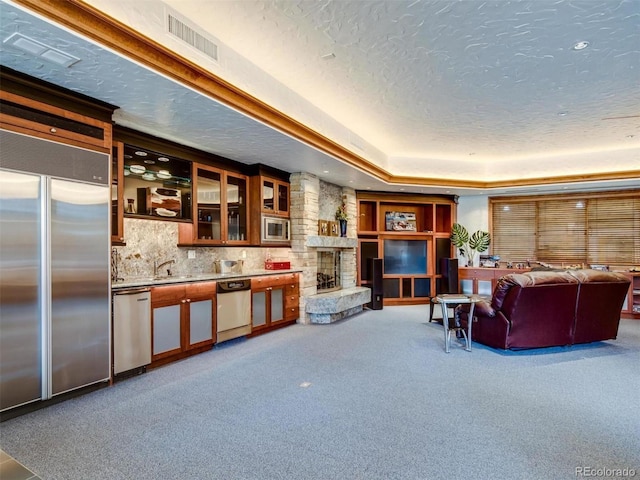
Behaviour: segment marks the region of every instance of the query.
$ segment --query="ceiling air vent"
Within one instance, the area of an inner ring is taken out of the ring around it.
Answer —
[[[197,50],[216,61],[218,60],[218,45],[200,33],[170,12],[167,12],[167,31],[174,36],[185,42]]]

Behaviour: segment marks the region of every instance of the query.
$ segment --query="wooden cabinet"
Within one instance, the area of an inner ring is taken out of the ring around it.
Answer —
[[[511,273],[524,273],[532,270],[528,268],[524,269],[485,268],[460,267],[458,273],[460,288],[460,292],[466,294],[475,294],[483,296],[491,297],[498,280],[504,275]]]
[[[286,274],[262,276],[253,278],[251,282],[252,296],[252,335],[258,334],[293,323],[299,318],[299,275],[295,272]]]
[[[286,181],[273,177],[260,174],[251,177],[250,199],[251,207],[251,241],[252,245],[277,246],[289,246],[290,242],[286,240],[263,241],[263,229],[265,230],[264,239],[269,234],[273,235],[269,228],[283,229],[284,233],[291,227],[288,225],[290,212],[290,184]]]
[[[629,291],[622,309],[622,316],[625,318],[640,319],[640,272],[630,272],[624,274],[632,281],[629,287]]]
[[[211,348],[215,340],[216,324],[215,312],[216,282],[200,282],[193,283],[155,287],[151,289],[152,323],[152,364],[157,365],[178,359]]]
[[[123,183],[124,177],[123,172],[124,144],[121,142],[114,142],[112,147],[111,184],[111,241],[112,245],[124,245],[124,224],[123,219],[124,205],[123,207],[124,189]]]
[[[252,178],[252,187],[257,203],[262,214],[278,216],[289,217],[289,201],[290,203],[289,192],[290,188],[289,183],[282,180],[277,179],[261,175]]]
[[[436,294],[439,280],[442,276],[438,266],[441,258],[450,258],[453,253],[449,237],[452,225],[456,217],[456,203],[453,197],[372,193],[359,193],[357,197],[359,250],[358,255],[358,285],[368,285],[370,281],[368,277],[368,262],[370,258],[382,258],[384,271],[383,278],[384,305],[428,303],[429,297]]]
[[[104,152],[110,152],[112,141],[112,126],[109,120],[115,107],[96,104],[87,104],[87,100],[71,98],[68,93],[57,92],[58,96],[49,89],[44,95],[47,103],[34,99],[40,95],[36,86],[21,84],[25,80],[11,78],[11,74],[2,72],[2,84],[3,88],[0,92],[0,100],[2,107],[0,114],[0,127],[21,133],[58,142]],[[92,118],[89,114],[103,117],[103,119]],[[76,113],[74,109],[85,113]],[[8,90],[22,93],[17,94]]]
[[[118,147],[124,151],[124,157],[122,162],[124,199],[123,208],[125,217],[152,219],[167,221],[190,221],[192,217],[191,204],[192,192],[191,163],[187,160],[151,148],[124,142],[117,142]],[[154,146],[159,150],[162,146]]]
[[[179,225],[179,243],[183,245],[237,245],[248,244],[250,239],[249,222],[248,176],[230,172],[220,169],[199,164],[193,164],[193,175],[194,181],[193,224]]]

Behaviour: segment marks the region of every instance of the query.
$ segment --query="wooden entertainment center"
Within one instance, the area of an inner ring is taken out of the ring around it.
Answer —
[[[369,259],[381,258],[384,264],[384,273],[382,281],[384,296],[384,305],[427,304],[430,297],[435,295],[439,282],[442,277],[439,267],[439,258],[450,258],[454,254],[449,237],[452,225],[455,221],[457,204],[454,196],[410,195],[367,192],[357,194],[358,218],[358,285],[372,286],[368,264]]]

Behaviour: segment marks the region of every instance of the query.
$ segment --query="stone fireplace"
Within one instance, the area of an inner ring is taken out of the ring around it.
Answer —
[[[317,293],[325,293],[340,290],[342,287],[341,282],[341,254],[340,250],[327,250],[319,249],[317,252]]]
[[[291,186],[291,253],[302,270],[300,289],[301,294],[299,323],[331,323],[362,311],[364,305],[371,301],[371,291],[368,287],[356,286],[357,268],[356,250],[358,245],[357,232],[357,211],[355,190],[323,182],[317,177],[308,173],[295,173],[290,176]],[[319,228],[319,221],[334,221],[336,210],[340,205],[345,205],[349,219],[347,226],[347,237],[321,235]]]

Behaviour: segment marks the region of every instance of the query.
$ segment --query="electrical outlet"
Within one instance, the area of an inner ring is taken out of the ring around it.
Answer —
[[[243,250],[242,249],[241,254],[242,259],[246,259],[246,252],[247,251]]]
[[[196,251],[194,250],[188,250],[188,259],[195,259],[196,257]]]

